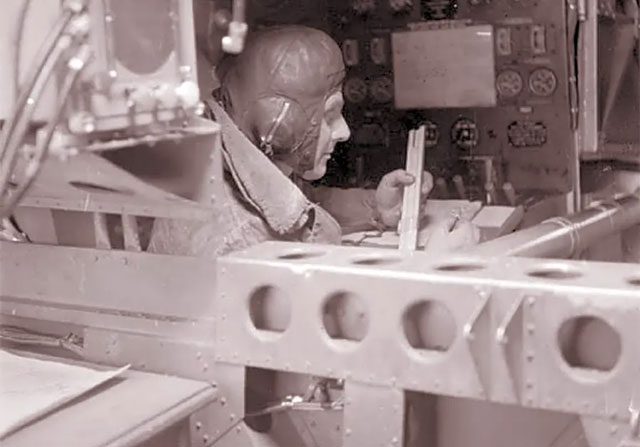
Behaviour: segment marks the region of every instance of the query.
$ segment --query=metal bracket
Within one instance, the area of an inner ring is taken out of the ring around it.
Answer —
[[[463,332],[476,367],[476,371],[483,388],[483,395],[489,398],[491,389],[491,365],[490,350],[491,342],[490,338],[491,328],[491,319],[489,302],[490,300],[490,294],[485,292],[480,292],[481,299],[468,322],[464,327]]]
[[[514,394],[519,401],[521,400],[522,373],[523,367],[522,363],[523,339],[523,298],[519,297],[511,306],[496,330],[495,339],[499,346],[499,349],[507,366],[510,376],[512,389]],[[534,352],[527,352],[527,360],[533,360]]]

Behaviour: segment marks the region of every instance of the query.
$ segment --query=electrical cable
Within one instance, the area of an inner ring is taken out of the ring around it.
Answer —
[[[27,330],[22,328],[8,325],[0,325],[0,340],[25,346],[52,347],[59,347],[68,350],[83,358],[83,340],[78,336],[72,333],[64,337],[58,337],[53,335],[49,335]]]
[[[19,95],[20,89],[20,77],[21,55],[24,30],[26,22],[32,2],[32,0],[25,0],[20,10],[18,24],[15,34],[14,46],[13,81],[13,87],[15,95]]]
[[[6,124],[6,129],[7,133],[3,133],[3,140],[4,146],[0,146],[0,181],[0,198],[4,196],[8,189],[8,184],[18,158],[19,150],[35,110],[56,67],[71,42],[71,38],[67,36],[63,36],[58,40],[54,49],[50,54],[44,65],[42,70],[37,77],[32,90],[27,91],[25,104],[22,110],[12,117],[12,121]]]
[[[14,109],[10,119],[5,124],[0,135],[0,156],[3,154],[5,146],[8,142],[9,138],[13,132],[15,125],[15,118],[19,117],[22,110],[29,99],[30,93],[34,87],[52,53],[55,49],[59,40],[67,28],[74,15],[71,11],[66,11],[56,22],[39,51],[32,69],[28,73],[23,87],[18,95]]]
[[[25,178],[16,190],[12,193],[8,203],[0,208],[0,217],[5,217],[10,215],[17,204],[22,198],[37,176],[40,171],[48,153],[49,147],[57,126],[63,113],[70,94],[79,77],[92,55],[89,47],[83,46],[74,57],[71,58],[67,65],[68,71],[66,76],[60,89],[58,103],[54,115],[45,128],[43,137],[36,145],[36,150],[31,160],[29,161],[25,170]]]
[[[11,175],[15,167],[20,146],[27,132],[37,105],[51,76],[59,60],[83,26],[72,28],[73,19],[81,14],[82,9],[78,9],[76,4],[69,7],[65,6],[64,11],[54,25],[52,30],[41,47],[33,65],[26,78],[26,82],[19,94],[15,104],[13,113],[0,132],[0,198],[6,194]]]

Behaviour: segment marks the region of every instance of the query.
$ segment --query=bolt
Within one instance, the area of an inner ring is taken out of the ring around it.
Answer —
[[[203,366],[203,371],[207,371],[208,369],[208,364],[205,363]]]
[[[220,402],[222,406],[226,405],[227,401],[225,397],[222,397],[220,400]]]
[[[200,430],[202,428],[202,424],[199,420],[198,422],[196,422],[195,426],[196,430]]]
[[[208,443],[209,439],[209,437],[206,433],[204,436],[203,434],[203,439],[204,443]]]
[[[231,413],[229,417],[231,421],[235,420],[235,414],[233,413]]]
[[[527,325],[527,330],[531,335],[535,330],[535,325],[531,323],[530,323],[528,324]]]
[[[527,300],[528,305],[531,307],[533,307],[535,303],[535,298],[533,297],[528,297]]]
[[[350,436],[352,434],[352,430],[350,428],[346,428],[348,429],[345,429],[345,436]]]
[[[236,429],[235,429],[237,433],[240,433],[242,429],[241,425],[236,426]]]
[[[528,352],[526,356],[526,357],[528,361],[532,361],[534,358],[534,353],[532,352]]]

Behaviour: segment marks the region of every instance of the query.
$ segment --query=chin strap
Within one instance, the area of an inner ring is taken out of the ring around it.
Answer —
[[[274,154],[272,143],[273,137],[275,133],[281,124],[285,117],[290,107],[290,103],[287,101],[285,101],[280,110],[276,118],[267,135],[260,137],[260,148],[268,157],[272,158]]]

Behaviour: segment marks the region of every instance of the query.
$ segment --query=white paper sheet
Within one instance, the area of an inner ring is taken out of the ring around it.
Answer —
[[[0,349],[0,438],[51,411],[80,396],[128,369],[128,365],[116,370],[100,371],[73,365],[24,357]]]
[[[463,219],[472,221],[482,207],[481,202],[471,202],[464,200],[428,200],[423,210],[424,219],[418,235],[418,247],[423,248],[426,241],[434,228],[440,223],[450,218],[453,214],[457,214]],[[364,231],[343,235],[342,243],[348,245],[354,245],[366,247],[391,248],[398,248],[399,242],[399,235],[394,231],[386,231],[382,233],[375,231]]]

